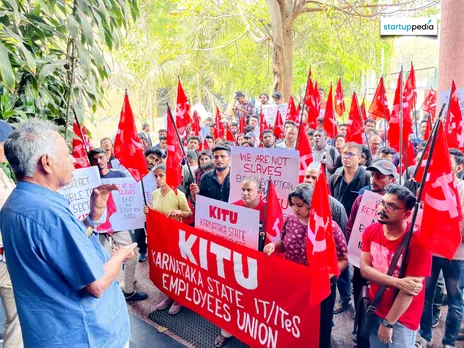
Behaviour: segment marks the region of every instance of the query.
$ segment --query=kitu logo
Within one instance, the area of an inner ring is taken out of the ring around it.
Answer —
[[[437,20],[428,18],[427,19],[421,18],[395,18],[385,17],[381,19],[381,35],[384,36],[411,35],[420,36],[424,35],[429,36],[434,36],[438,35]]]

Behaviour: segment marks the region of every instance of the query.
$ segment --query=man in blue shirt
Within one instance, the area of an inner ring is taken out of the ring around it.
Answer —
[[[0,228],[3,238],[5,255],[8,260],[7,266],[11,277],[25,347],[41,348],[62,347],[98,347],[119,348],[128,347],[130,332],[127,308],[116,278],[125,259],[133,257],[136,244],[120,248],[110,258],[99,242],[97,236],[92,233],[92,228],[98,224],[106,205],[110,191],[118,188],[114,185],[103,185],[95,189],[91,195],[90,214],[83,223],[77,220],[70,211],[68,201],[56,191],[72,182],[75,159],[70,155],[66,142],[57,132],[53,124],[45,121],[31,120],[18,126],[5,143],[5,152],[18,180],[17,186],[6,201],[0,214]]]

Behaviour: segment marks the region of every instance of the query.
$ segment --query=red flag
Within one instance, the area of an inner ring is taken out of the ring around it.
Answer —
[[[437,91],[433,90],[433,87],[429,92],[423,103],[422,110],[426,111],[427,112],[433,117],[435,117],[436,109],[436,103],[437,95]]]
[[[266,119],[261,108],[260,115],[260,119],[259,123],[260,131],[259,138],[262,145],[262,135],[264,130],[269,129],[270,129],[269,125],[267,124]]]
[[[176,126],[180,134],[184,134],[187,125],[193,122],[190,113],[190,105],[183,89],[180,79],[178,79],[177,103],[176,110]]]
[[[462,218],[461,207],[452,169],[448,147],[442,124],[439,124],[437,132],[438,132],[434,149],[431,155],[431,160],[427,179],[424,186],[424,206],[420,237],[422,244],[435,253],[451,260],[456,252],[461,242],[461,238],[459,222]]]
[[[404,96],[411,110],[415,107],[417,100],[416,84],[415,77],[415,73],[413,65],[411,63],[411,67],[410,72],[406,81],[404,88]]]
[[[313,160],[312,152],[311,149],[308,138],[305,132],[301,129],[298,133],[298,138],[296,148],[299,152],[300,156],[300,164],[299,179],[299,183],[303,183],[306,170],[309,165]]]
[[[171,187],[177,196],[177,188],[182,182],[182,169],[181,165],[183,157],[183,153],[182,146],[179,140],[176,127],[173,121],[173,117],[170,108],[168,108],[167,126],[166,145],[167,154],[166,165],[166,181],[167,185]]]
[[[309,108],[314,104],[313,99],[313,88],[314,88],[312,80],[312,73],[310,68],[308,75],[307,84],[307,88],[306,88],[304,101],[305,105]]]
[[[360,113],[360,109],[358,103],[357,96],[355,92],[353,92],[350,110],[349,115],[348,126],[346,136],[346,142],[353,142],[357,143],[361,145],[363,144],[363,140],[362,136],[363,132],[363,124],[362,117]]]
[[[235,143],[235,139],[229,124],[226,124],[226,139],[224,140],[230,141],[234,143]]]
[[[224,138],[225,134],[225,130],[224,127],[220,113],[219,109],[216,105],[216,113],[215,120],[214,135],[215,139],[222,138]]]
[[[120,117],[117,134],[116,135],[114,145],[114,155],[120,162],[131,174],[138,183],[148,172],[147,164],[146,163],[142,145],[139,139],[135,124],[134,116],[129,101],[128,95],[125,95]]]
[[[424,136],[424,140],[428,140],[431,134],[433,126],[432,125],[432,116],[431,113],[427,119],[427,124]]]
[[[321,97],[319,92],[318,83],[316,82],[314,86],[313,91],[314,96],[313,96],[315,108],[316,115],[316,119],[319,116],[321,107]]]
[[[452,84],[448,112],[445,126],[446,128],[447,142],[450,148],[458,148],[464,151],[464,133],[463,120],[458,97],[455,81],[453,79]]]
[[[387,99],[386,92],[383,81],[383,77],[381,76],[373,99],[368,112],[374,116],[375,120],[377,116],[378,117],[383,118],[390,121],[390,112],[388,108],[388,104]]]
[[[240,130],[240,133],[243,134],[246,126],[246,122],[245,117],[241,117],[240,120],[239,126]]]
[[[335,98],[336,103],[335,104],[335,111],[340,117],[346,111],[346,107],[345,107],[343,90],[342,86],[341,77],[339,77],[339,78],[336,89]]]
[[[365,103],[365,100],[364,97],[361,105],[361,112],[363,120],[363,122],[367,120],[367,115]]]
[[[279,240],[284,221],[283,217],[282,210],[278,197],[275,190],[275,187],[272,180],[269,180],[269,186],[267,196],[267,203],[265,221],[263,222],[264,226],[263,230],[266,234],[265,246],[266,245],[271,242],[274,242]]]
[[[319,116],[320,108],[320,97],[317,85],[317,83],[315,83],[315,85],[310,89],[311,94],[307,99],[309,98],[308,113],[308,124],[310,128],[315,129],[317,128],[317,117]]]
[[[325,170],[322,169],[316,182],[311,205],[306,241],[306,247],[308,263],[312,281],[319,285],[311,288],[309,304],[313,305],[321,302],[330,295],[330,274],[337,276],[340,274],[333,235],[332,222],[328,193],[327,184],[325,177]]]
[[[333,106],[332,86],[331,84],[329,92],[325,111],[324,120],[324,130],[326,131],[329,138],[333,138],[337,135],[336,134],[337,125],[334,113]]]
[[[282,117],[279,110],[278,109],[275,121],[274,130],[274,132],[275,136],[279,139],[283,139],[284,137],[284,126],[283,122]]]
[[[203,146],[202,150],[210,150],[209,146],[205,137],[203,141]]]
[[[90,167],[90,163],[86,149],[84,145],[84,141],[88,151],[92,149],[89,137],[87,135],[85,126],[81,126],[82,135],[84,139],[81,138],[81,133],[78,126],[77,122],[75,122],[73,127],[75,135],[78,137],[74,138],[72,143],[73,147],[72,156],[76,159],[75,168],[77,169]]]
[[[295,122],[298,123],[299,121],[299,114],[297,109],[292,95],[291,94],[289,100],[288,105],[288,109],[286,117],[286,120],[290,120]]]
[[[192,132],[195,136],[200,136],[201,131],[200,122],[200,118],[196,110],[195,110],[193,114]]]

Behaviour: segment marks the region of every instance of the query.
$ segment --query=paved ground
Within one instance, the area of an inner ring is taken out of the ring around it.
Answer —
[[[131,343],[131,347],[137,348],[152,347],[157,347],[176,348],[184,346],[190,347],[192,346],[177,337],[166,328],[160,327],[148,319],[148,314],[153,311],[155,305],[165,298],[163,294],[153,285],[149,279],[148,272],[148,261],[138,265],[136,289],[147,292],[150,297],[148,300],[129,305],[129,311],[139,318],[131,317],[132,332]],[[355,346],[351,337],[353,322],[351,318],[352,312],[346,312],[342,314],[334,316],[334,323],[333,336],[338,348],[347,348]],[[434,340],[431,348],[441,348],[441,339],[443,335],[444,325],[444,319],[446,315],[446,307],[442,307],[443,313],[439,327],[433,329]],[[464,348],[464,342],[458,342],[456,348]],[[192,330],[196,330],[195,323],[184,323],[192,326]],[[162,335],[159,331],[165,332]],[[210,347],[215,347],[212,343]]]

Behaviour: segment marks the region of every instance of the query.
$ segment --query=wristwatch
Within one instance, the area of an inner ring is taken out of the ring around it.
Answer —
[[[90,218],[90,214],[89,216],[88,214],[84,221],[86,221],[89,225],[89,226],[93,228],[97,227],[103,223],[104,222],[100,220],[96,221],[94,221]]]
[[[382,321],[382,325],[387,328],[393,328],[393,324],[390,323],[387,319],[383,319]]]

